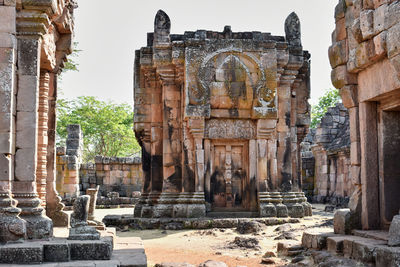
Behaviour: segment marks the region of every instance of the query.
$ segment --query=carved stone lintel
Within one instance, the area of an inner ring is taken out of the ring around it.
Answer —
[[[205,137],[211,139],[225,138],[232,139],[255,139],[256,133],[256,127],[253,121],[249,120],[234,120],[228,119],[224,120],[216,119],[206,120]]]

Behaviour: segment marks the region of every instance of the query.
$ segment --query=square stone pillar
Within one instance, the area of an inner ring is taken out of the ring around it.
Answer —
[[[16,18],[16,10],[15,6],[6,6],[0,5],[0,89],[0,243],[22,239],[26,239],[26,222],[19,217],[20,209],[16,207],[17,201],[12,198],[11,189],[11,182],[13,178],[13,167],[15,156],[15,95],[17,91],[15,77],[17,57],[16,53],[17,51],[15,34],[16,30],[15,20]]]
[[[378,229],[380,225],[379,194],[379,178],[378,151],[377,108],[376,102],[361,102],[359,105],[360,139],[361,155],[361,174],[362,196],[362,207],[361,220],[363,229]]]
[[[39,91],[40,68],[39,70],[40,59],[41,41],[40,35],[25,36],[21,35],[18,39],[18,84],[16,126],[16,146],[17,148],[15,156],[15,176],[13,184],[13,193],[18,202],[18,207],[22,209],[20,217],[27,221],[27,230],[28,238],[33,239],[39,239],[51,237],[53,233],[52,229],[53,225],[51,219],[44,215],[44,210],[38,197],[36,179],[37,155],[38,141],[37,143],[38,125]]]

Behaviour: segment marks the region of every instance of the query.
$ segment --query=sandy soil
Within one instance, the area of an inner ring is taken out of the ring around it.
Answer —
[[[244,266],[252,267],[267,266],[260,263],[264,253],[268,251],[276,252],[276,245],[279,240],[273,239],[281,233],[274,231],[278,226],[263,226],[262,231],[256,235],[241,235],[233,229],[190,230],[183,230],[177,231],[149,230],[122,232],[118,232],[117,235],[123,237],[134,236],[138,236],[143,239],[149,266],[153,266],[157,263],[166,262],[185,262],[193,264],[198,264],[208,260],[224,261],[229,267]],[[323,211],[324,205],[314,205],[313,217],[303,218],[300,223],[292,224],[290,232],[294,234],[297,240],[301,242],[301,237],[304,230],[311,228],[323,232],[333,231],[330,223],[333,217],[333,213],[328,213]],[[229,243],[233,241],[236,236],[249,237],[256,238],[259,242],[261,249],[229,248]],[[290,258],[272,258],[276,261],[276,266],[281,266],[290,262]],[[109,210],[109,214],[113,214]]]

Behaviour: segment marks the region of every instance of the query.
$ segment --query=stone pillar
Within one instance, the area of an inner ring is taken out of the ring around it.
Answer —
[[[48,114],[48,127],[47,134],[48,138],[47,153],[47,168],[46,191],[46,215],[53,220],[53,225],[57,227],[67,227],[69,224],[69,217],[67,213],[63,211],[65,205],[61,202],[61,198],[58,194],[56,187],[56,153],[55,148],[56,126],[56,84],[57,75],[51,72],[49,83]]]
[[[362,196],[362,207],[361,220],[363,229],[378,229],[380,222],[379,197],[379,179],[378,160],[378,153],[377,108],[376,102],[361,102],[359,105],[360,139],[361,149],[361,174]]]
[[[13,192],[15,197],[18,201],[18,207],[22,209],[20,217],[27,221],[27,230],[28,238],[33,239],[38,239],[47,238],[52,236],[52,221],[48,217],[44,215],[44,210],[41,206],[41,201],[38,196],[36,179],[38,128],[39,89],[40,69],[39,71],[41,40],[40,35],[30,35],[28,36],[20,35],[18,39],[18,84],[16,126],[17,130],[16,137],[15,176],[13,186]]]
[[[21,210],[17,207],[17,201],[12,198],[11,189],[11,182],[13,178],[13,169],[15,149],[15,99],[14,97],[17,92],[15,77],[17,57],[16,53],[17,51],[15,34],[16,30],[15,20],[16,14],[15,4],[10,6],[6,5],[4,6],[0,5],[0,56],[0,145],[0,243],[22,239],[26,239],[26,222],[18,216]]]

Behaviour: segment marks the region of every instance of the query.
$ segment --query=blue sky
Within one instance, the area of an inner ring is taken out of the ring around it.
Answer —
[[[338,1],[326,0],[281,0],[277,1],[265,0],[204,0],[198,1],[186,0],[115,0],[111,1],[99,0],[78,0],[79,8],[75,10],[75,41],[79,42],[78,49],[82,49],[78,58],[74,59],[79,65],[79,72],[64,73],[60,87],[62,91],[61,97],[72,98],[83,95],[96,96],[100,99],[133,105],[133,72],[134,50],[146,45],[147,32],[153,32],[154,17],[158,9],[163,9],[169,16],[171,20],[171,33],[181,34],[185,31],[193,31],[200,29],[223,31],[224,25],[231,25],[233,31],[255,31],[270,32],[274,35],[284,35],[284,22],[287,16],[293,11],[297,13],[301,22],[303,48],[310,51],[312,63],[311,68],[311,98],[310,103],[315,103],[325,90],[333,87],[330,80],[330,67],[328,57],[328,48],[331,43],[331,34],[334,29],[334,8]]]

